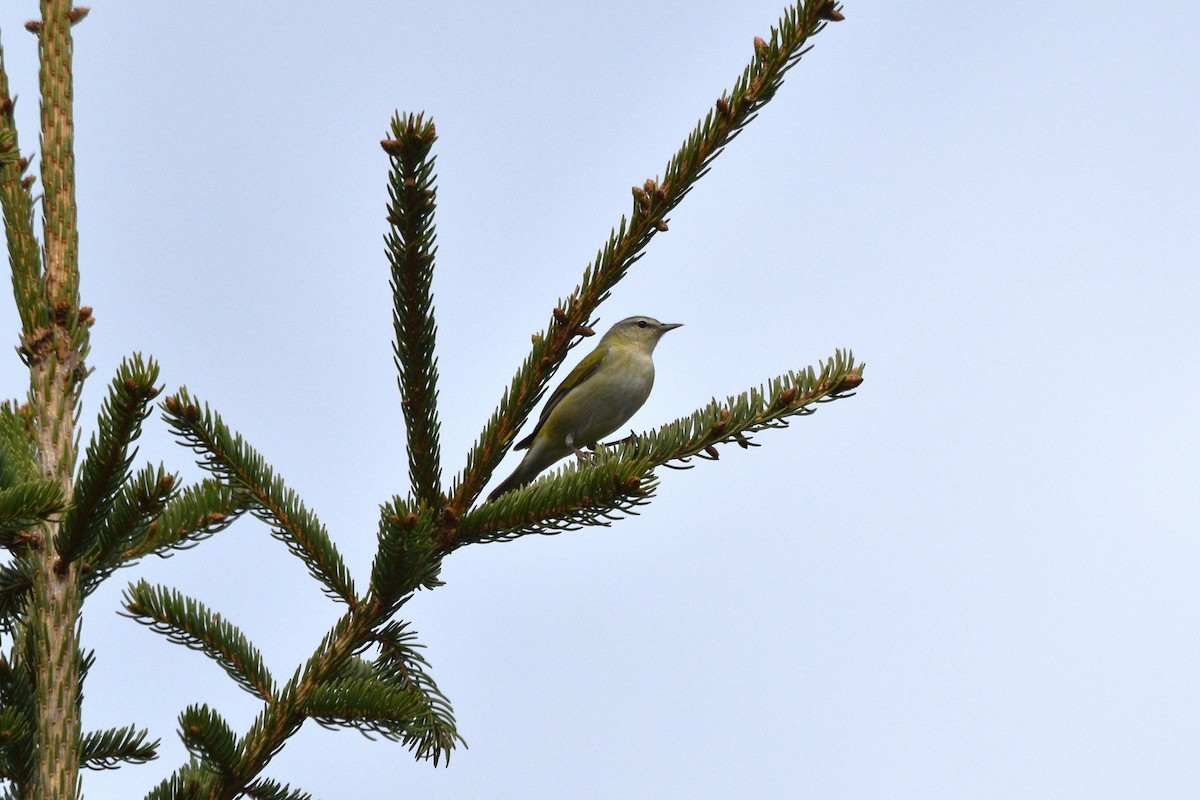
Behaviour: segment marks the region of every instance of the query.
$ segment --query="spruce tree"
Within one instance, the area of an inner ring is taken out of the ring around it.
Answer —
[[[65,0],[41,0],[42,19],[26,26],[39,39],[41,114],[40,192],[43,220],[40,241],[33,229],[37,184],[19,144],[7,76],[0,52],[0,192],[14,293],[21,324],[17,350],[30,375],[27,396],[0,405],[0,543],[8,554],[0,564],[0,786],[9,798],[70,798],[79,795],[79,771],[155,759],[159,740],[135,724],[96,732],[81,729],[81,696],[91,657],[78,643],[83,602],[104,579],[148,556],[168,556],[218,534],[244,513],[259,519],[305,566],[342,614],[305,662],[278,680],[247,636],[200,600],[138,579],[124,590],[124,614],[209,657],[261,706],[248,730],[235,732],[217,709],[195,704],[180,711],[178,732],[191,756],[147,798],[305,798],[307,793],[261,776],[271,759],[306,722],[355,729],[402,743],[417,758],[444,765],[461,741],[450,706],[432,677],[410,623],[397,615],[416,591],[437,589],[442,560],[463,546],[608,524],[652,500],[658,469],[718,457],[722,445],[751,446],[750,435],[814,412],[817,404],[847,397],[861,383],[863,366],[841,350],[819,365],[781,375],[738,396],[704,404],[688,416],[598,448],[590,461],[571,463],[489,503],[482,492],[574,345],[591,335],[597,309],[668,224],[667,218],[723,150],[775,95],[787,71],[808,51],[808,39],[841,16],[833,1],[810,0],[787,9],[767,40],[757,38],[750,63],[668,160],[661,175],[632,188],[632,203],[571,292],[557,303],[455,476],[442,476],[432,280],[435,260],[435,126],[424,114],[396,113],[381,144],[391,161],[385,244],[394,302],[395,364],[406,431],[410,487],[381,503],[375,560],[369,576],[354,580],[322,522],[259,453],[202,400],[181,387],[163,396],[154,359],[132,354],[117,369],[81,454],[80,400],[87,378],[91,309],[80,302],[74,173],[72,95],[72,27],[88,14]],[[156,404],[178,441],[196,454],[208,477],[188,487],[162,464],[134,468],[135,442]]]

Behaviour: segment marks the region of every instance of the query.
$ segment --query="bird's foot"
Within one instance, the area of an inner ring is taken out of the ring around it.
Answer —
[[[575,444],[573,437],[568,436],[566,442],[571,448],[579,462],[585,465],[593,463],[595,457],[594,452],[590,453],[579,446]],[[594,451],[594,444],[592,448]]]

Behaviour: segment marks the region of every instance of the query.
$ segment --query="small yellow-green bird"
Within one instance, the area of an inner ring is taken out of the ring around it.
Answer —
[[[514,450],[529,450],[514,472],[489,495],[489,501],[530,482],[543,470],[573,452],[583,459],[583,446],[594,447],[599,440],[615,431],[631,418],[647,399],[654,384],[653,352],[663,334],[682,325],[662,323],[650,317],[633,316],[616,323],[601,339],[595,349],[584,358],[550,396],[532,433],[514,446]]]

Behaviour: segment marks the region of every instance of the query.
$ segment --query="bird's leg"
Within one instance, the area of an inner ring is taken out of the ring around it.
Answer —
[[[593,459],[592,454],[590,454],[575,444],[573,434],[568,434],[565,441],[575,454],[580,463],[585,464],[590,464]]]

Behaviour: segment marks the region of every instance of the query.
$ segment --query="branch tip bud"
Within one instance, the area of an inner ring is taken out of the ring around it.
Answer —
[[[846,375],[838,384],[833,391],[836,393],[853,390],[859,386],[864,381],[860,373],[854,372]]]
[[[823,5],[818,14],[818,18],[830,21],[843,21],[845,17],[838,8],[836,2],[830,0]]]

